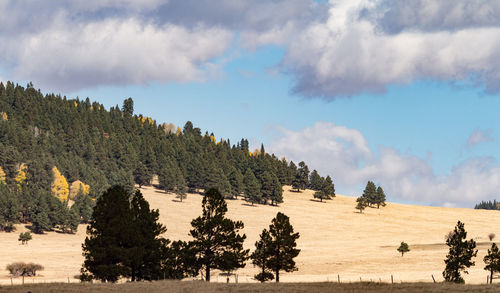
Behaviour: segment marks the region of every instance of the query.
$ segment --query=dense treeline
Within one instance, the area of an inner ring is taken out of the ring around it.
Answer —
[[[497,200],[492,200],[494,201],[482,201],[478,204],[476,204],[474,208],[477,209],[495,210],[499,210],[498,202],[495,201]]]
[[[111,186],[116,185],[124,186],[128,191],[132,191],[135,183],[141,186],[150,184],[155,173],[159,178],[159,187],[167,191],[177,193],[182,201],[187,191],[194,192],[216,187],[227,198],[243,196],[252,203],[275,204],[282,202],[282,185],[293,185],[298,190],[307,188],[309,184],[309,172],[304,162],[299,163],[299,168],[293,163],[267,153],[262,145],[260,150],[250,151],[246,138],[234,144],[227,140],[216,140],[213,134],[205,133],[188,121],[182,129],[166,123],[159,125],[153,119],[134,114],[132,98],[126,99],[121,108],[117,105],[106,110],[103,105],[89,100],[71,99],[53,94],[44,95],[30,83],[25,87],[8,82],[0,85],[0,185],[0,199],[1,227],[12,227],[12,222],[34,223],[38,231],[54,229],[73,231],[75,219],[86,220],[95,199]],[[329,183],[320,186],[330,197],[334,191],[331,179],[321,179]],[[69,209],[68,200],[77,201],[76,208]]]

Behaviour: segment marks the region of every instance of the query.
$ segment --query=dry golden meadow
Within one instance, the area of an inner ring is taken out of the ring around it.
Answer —
[[[250,284],[227,288],[225,284],[208,285],[197,282],[154,282],[147,292],[157,292],[173,285],[180,292],[186,292],[198,286],[207,292],[214,292],[223,287],[232,292],[241,292],[261,290],[280,292],[287,291],[306,292],[334,289],[340,292],[353,292],[360,288],[387,291],[398,286],[411,286],[400,282],[432,282],[432,274],[437,282],[441,281],[447,247],[444,243],[444,235],[453,228],[458,220],[463,221],[469,238],[477,240],[479,252],[475,265],[464,278],[468,284],[485,284],[487,274],[482,260],[491,243],[487,234],[496,233],[500,240],[500,212],[494,211],[408,205],[389,203],[384,209],[368,208],[361,214],[354,209],[356,198],[339,195],[332,200],[321,203],[313,200],[312,191],[292,192],[286,186],[284,196],[285,202],[279,206],[252,206],[241,200],[228,200],[228,216],[233,219],[241,220],[245,223],[246,247],[252,250],[261,230],[266,228],[279,210],[289,216],[296,231],[301,232],[298,247],[302,250],[297,260],[298,272],[285,273],[280,277],[283,282],[324,282],[315,284],[283,284],[277,287],[272,284],[261,287]],[[76,235],[62,234],[53,232],[42,235],[34,235],[28,245],[21,245],[17,240],[19,233],[26,229],[19,225],[15,233],[0,233],[1,248],[0,253],[0,284],[11,285],[11,279],[4,267],[9,263],[17,261],[35,262],[43,265],[46,269],[34,278],[26,278],[25,282],[78,282],[73,276],[78,274],[82,262],[81,245],[85,237],[85,227],[81,225]],[[160,209],[160,219],[168,228],[166,238],[189,240],[190,221],[201,213],[201,195],[191,194],[181,203],[172,195],[148,186],[141,190],[152,207]],[[239,283],[255,282],[251,277],[258,271],[249,263],[245,268],[237,271]],[[339,286],[326,281],[337,283],[339,275],[342,283],[365,281],[380,282],[390,282],[393,274],[395,287],[386,287],[382,284],[343,284]],[[411,288],[424,288],[422,292],[432,292],[433,288],[447,289],[446,285],[416,283]],[[121,285],[108,285],[100,287],[93,285],[88,292],[100,292],[104,290],[121,290]],[[396,250],[402,240],[407,242],[412,250],[403,257]],[[56,286],[47,284],[46,292],[62,292]],[[0,291],[8,289],[26,291],[27,287],[2,287]],[[217,276],[216,271],[212,279],[224,283],[226,278]],[[79,291],[79,284],[72,287],[63,287],[70,291]],[[127,286],[132,292],[145,284]],[[13,284],[20,284],[21,279],[12,279]],[[452,287],[455,293],[458,289],[471,287]],[[472,287],[480,291],[487,287]]]

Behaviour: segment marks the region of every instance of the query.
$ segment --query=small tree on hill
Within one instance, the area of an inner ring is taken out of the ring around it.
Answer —
[[[23,232],[25,233],[21,232],[19,236],[18,241],[21,241],[22,246],[23,245],[28,243],[32,238],[32,236],[30,232]]]
[[[323,186],[323,181],[324,179],[318,174],[317,170],[313,170],[310,175],[309,182],[310,183],[309,185],[310,189],[317,191],[321,190]]]
[[[386,196],[382,188],[382,187],[379,186],[376,191],[376,200],[377,208],[379,208],[381,206],[386,206]]]
[[[499,273],[500,271],[500,252],[496,244],[492,243],[491,249],[488,249],[488,251],[487,255],[483,259],[486,265],[484,268],[485,270],[490,271],[490,284],[492,284],[493,274],[495,273]]]
[[[356,199],[357,204],[355,208],[357,209],[362,213],[365,208],[366,208],[368,204],[366,198],[362,196],[361,196]]]
[[[368,182],[363,192],[363,194],[362,196],[365,200],[367,204],[367,206],[370,206],[376,203],[377,201],[377,192],[375,184],[371,181],[368,181]]]
[[[398,248],[397,251],[401,253],[401,256],[404,256],[404,252],[405,253],[410,251],[408,244],[403,241]]]
[[[301,161],[295,177],[292,182],[292,187],[298,191],[296,192],[300,192],[300,189],[306,189],[309,185],[309,170],[306,164],[302,161]]]
[[[243,250],[243,243],[246,238],[245,234],[237,234],[244,226],[243,222],[231,220],[225,217],[227,210],[227,205],[221,193],[215,189],[210,189],[205,194],[202,203],[202,216],[192,220],[191,224],[193,228],[189,234],[195,239],[189,243],[196,257],[197,266],[204,267],[206,281],[210,281],[211,269],[219,269],[228,271],[243,267],[248,257],[249,250]]]
[[[245,194],[246,200],[251,202],[252,204],[260,202],[262,198],[260,191],[261,191],[261,188],[259,183],[253,172],[249,169],[247,169],[244,176]]]
[[[444,261],[446,265],[443,276],[446,282],[464,283],[464,280],[459,273],[462,271],[467,274],[466,269],[476,264],[471,259],[477,255],[476,242],[472,239],[466,241],[467,233],[464,228],[464,224],[462,222],[458,221],[456,226],[452,234],[446,241],[446,244],[450,247],[449,252]]]
[[[267,266],[275,271],[276,282],[279,282],[279,272],[281,271],[292,272],[298,270],[295,264],[294,258],[300,253],[300,249],[295,248],[297,247],[296,240],[300,237],[299,232],[295,233],[292,225],[290,224],[289,217],[279,211],[269,227],[269,233],[271,241],[267,244],[269,248],[268,253],[269,253],[269,257]]]

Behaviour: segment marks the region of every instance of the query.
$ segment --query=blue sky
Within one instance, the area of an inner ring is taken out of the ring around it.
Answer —
[[[247,1],[221,1],[216,8],[208,1],[76,1],[64,4],[49,0],[44,7],[30,7],[39,14],[37,19],[31,18],[20,1],[10,1],[0,4],[0,41],[11,40],[0,47],[0,79],[24,83],[29,80],[46,92],[60,92],[69,97],[92,98],[112,107],[130,96],[135,100],[135,112],[152,117],[159,122],[170,122],[182,126],[187,120],[221,138],[230,138],[233,143],[245,136],[255,148],[264,142],[267,150],[296,161],[305,160],[310,168],[333,176],[338,193],[358,195],[368,179],[383,186],[390,200],[411,203],[469,207],[478,201],[496,198],[500,185],[499,117],[500,59],[500,7],[495,0],[472,4],[466,1],[442,1],[429,9],[429,1],[362,0],[321,2],[305,0]],[[9,23],[2,21],[7,11],[11,17]]]

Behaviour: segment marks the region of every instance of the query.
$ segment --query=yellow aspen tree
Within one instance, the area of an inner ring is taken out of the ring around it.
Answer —
[[[212,143],[216,143],[216,137],[215,139],[214,135],[210,135],[210,140]]]
[[[69,190],[69,186],[66,179],[65,178],[59,171],[55,165],[52,170],[54,180],[52,184],[51,189],[53,196],[57,197],[61,202],[67,201],[68,200]]]
[[[176,131],[176,135],[178,136],[182,134],[182,129],[178,126]]]
[[[0,184],[4,184],[6,183],[5,179],[6,181],[6,175],[4,171],[0,165]]]
[[[1,112],[0,115],[2,119],[2,120],[7,121],[8,120],[8,116],[6,112]]]
[[[79,180],[77,180],[72,183],[70,187],[69,198],[73,200],[78,194],[81,191],[83,195],[88,195],[90,191],[90,186],[87,184],[86,184]]]
[[[25,163],[21,163],[18,168],[18,170],[15,178],[14,179],[19,189],[20,188],[21,190],[21,186],[26,179],[26,176],[27,166]]]

